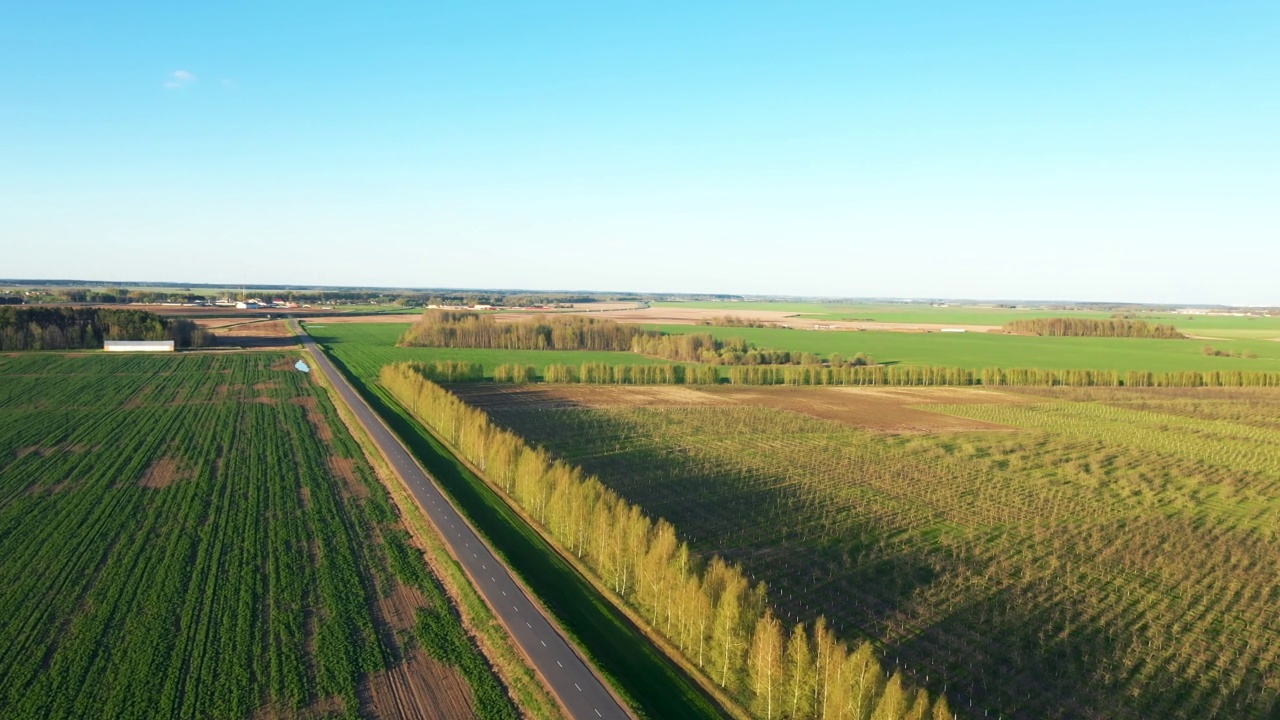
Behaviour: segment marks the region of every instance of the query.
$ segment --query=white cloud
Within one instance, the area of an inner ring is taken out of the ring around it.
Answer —
[[[171,89],[180,89],[196,81],[196,76],[191,72],[184,70],[176,70],[168,75],[164,87]]]

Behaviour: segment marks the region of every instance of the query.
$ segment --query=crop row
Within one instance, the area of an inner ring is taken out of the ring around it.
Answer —
[[[1280,601],[1280,559],[1275,551],[1280,489],[1280,431],[1257,424],[1160,412],[1161,394],[1149,390],[1142,410],[1094,402],[950,406],[938,409],[1024,429],[1017,433],[885,437],[790,413],[756,408],[541,409],[511,403],[493,410],[495,420],[603,480],[625,498],[672,522],[699,555],[716,554],[740,563],[755,579],[769,581],[773,602],[793,621],[824,614],[846,633],[866,635],[935,688],[959,698],[958,709],[982,716],[982,710],[1038,717],[1267,717],[1279,698],[1280,628],[1272,608]],[[1257,417],[1280,410],[1280,395],[1259,393]]]
[[[378,627],[385,548],[379,537],[396,515],[321,391],[276,354],[239,354],[212,356],[23,356],[0,359],[0,584],[0,716],[24,718],[135,717],[249,717],[256,713],[293,714],[333,697],[349,716],[357,713],[361,682],[398,661],[401,650]],[[335,457],[355,467],[353,480],[334,470]]]

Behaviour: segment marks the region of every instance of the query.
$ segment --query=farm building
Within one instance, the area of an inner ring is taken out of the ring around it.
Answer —
[[[111,352],[173,352],[175,348],[175,342],[171,340],[161,341],[132,341],[106,340],[104,344],[104,351]]]

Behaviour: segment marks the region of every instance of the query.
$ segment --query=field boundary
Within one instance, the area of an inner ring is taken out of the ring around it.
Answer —
[[[403,481],[373,444],[364,427],[340,398],[327,377],[321,372],[316,379],[329,395],[339,416],[402,514],[406,527],[425,547],[423,555],[448,595],[470,636],[501,680],[523,716],[539,720],[560,720],[567,717],[519,648],[512,643],[509,632],[479,595],[461,567],[448,551],[419,505],[403,486]],[[398,482],[387,482],[388,477],[395,477]]]
[[[629,705],[609,682],[605,681],[604,676],[574,643],[568,640],[572,637],[542,605],[537,596],[530,591],[519,576],[508,566],[505,560],[490,545],[484,535],[479,532],[466,516],[454,504],[442,488],[400,437],[399,437],[383,421],[386,433],[405,455],[430,482],[435,488],[437,492],[451,508],[455,516],[468,527],[478,541],[483,544],[494,562],[501,564],[507,575],[525,595],[525,600],[537,610],[547,624],[560,638],[569,652],[576,656],[589,673],[595,676],[606,694],[611,697],[621,712],[627,716],[634,718],[635,716]],[[543,679],[552,695],[558,699],[567,715],[573,715],[565,698],[560,697],[544,674],[535,668],[535,672]],[[303,333],[305,347],[314,353],[323,353],[324,349],[319,347],[315,341]],[[509,636],[514,640],[514,633],[508,624],[495,612],[498,622],[506,628]],[[464,566],[463,571],[471,581],[473,589],[479,584],[479,579],[473,576]],[[407,481],[398,470],[395,474],[399,477],[407,492],[409,490]],[[357,398],[361,397],[354,387],[348,382],[348,388]],[[366,406],[369,412],[376,418],[381,419],[371,406]],[[360,423],[367,432],[371,432],[362,419]],[[427,510],[418,502],[419,507],[425,516]],[[333,366],[334,373],[341,375],[342,371]],[[528,658],[528,653],[522,650],[521,654]],[[462,565],[455,555],[454,561]],[[453,550],[449,547],[450,555],[454,555]],[[578,691],[582,692],[583,688],[578,686]],[[528,664],[533,665],[531,657]],[[318,365],[321,358],[316,358]],[[597,708],[596,715],[601,714]],[[333,382],[339,382],[334,377]],[[544,641],[542,646],[547,647]]]
[[[570,553],[566,552],[554,538],[522,508],[517,505],[501,488],[487,480],[485,475],[468,460],[451,444],[424,423],[418,422],[462,464],[471,472],[488,483],[495,493],[533,530],[588,582],[592,587],[628,618],[637,629],[706,692],[720,704],[721,708],[738,720],[750,720],[751,716],[691,663],[664,637],[651,628],[649,623],[596,577],[594,573]]]

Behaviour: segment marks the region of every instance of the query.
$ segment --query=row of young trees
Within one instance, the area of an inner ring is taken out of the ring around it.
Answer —
[[[1015,320],[1005,324],[1003,328],[1006,332],[1023,334],[1058,337],[1108,337],[1170,339],[1185,339],[1184,335],[1171,325],[1165,324],[1152,325],[1144,321],[1119,318],[1103,319],[1062,317],[1058,318],[1039,318]]]
[[[733,367],[728,370],[729,382],[733,384],[754,385],[831,385],[954,386],[1113,387],[1280,387],[1280,373],[1255,371],[1191,371],[1156,373],[1144,371],[1090,370],[1086,369],[1051,370],[1028,368],[986,368],[979,370],[937,366],[875,366],[862,367]]]
[[[0,350],[59,350],[101,348],[105,340],[172,340],[180,347],[200,347],[214,344],[215,339],[212,334],[186,319],[161,317],[147,311],[92,308],[2,306],[0,310]]]
[[[985,368],[980,370],[939,366],[733,366],[728,368],[728,383],[738,385],[839,386],[952,386],[1027,387],[1280,387],[1280,373],[1257,371],[1191,371],[1156,373],[1144,371],[1090,370],[1086,369],[1051,370],[1028,368]],[[605,363],[584,363],[578,366],[559,364],[548,365],[543,369],[541,380],[548,383],[577,384],[668,384],[713,385],[721,382],[718,368],[708,365],[613,365]],[[439,361],[431,363],[409,363],[422,375],[436,383],[478,382],[486,380],[483,365],[471,362]],[[539,381],[537,367],[530,365],[506,364],[493,368],[492,381],[503,383],[530,383]]]
[[[879,720],[950,720],[953,716],[944,697],[931,698],[925,690],[909,687],[899,671],[886,676],[871,645],[865,642],[852,650],[834,635],[824,619],[786,629],[767,604],[765,586],[751,583],[740,569],[716,557],[704,564],[694,559],[669,522],[652,519],[592,477],[492,423],[488,416],[425,378],[416,366],[401,363],[383,367],[379,380],[397,400],[480,470],[484,479],[505,494],[555,539],[563,551],[574,556],[683,654],[688,662],[756,717]]]
[[[414,370],[424,377],[435,382],[455,383],[460,382],[479,382],[485,379],[483,366],[479,363],[459,361],[437,361],[429,363],[413,361],[407,364],[413,366]]]
[[[656,334],[633,325],[623,325],[616,322],[576,315],[540,316],[513,323],[498,322],[493,315],[483,315],[472,312],[428,309],[424,312],[421,319],[402,334],[398,344],[407,347],[481,348],[511,350],[568,350],[623,351],[631,349],[632,339],[640,335]]]
[[[544,380],[549,383],[618,384],[694,384],[703,385],[716,384],[720,381],[717,369],[711,366],[687,366],[670,364],[656,365],[611,365],[604,363],[584,363],[580,366],[562,365],[549,365],[544,370]]]

